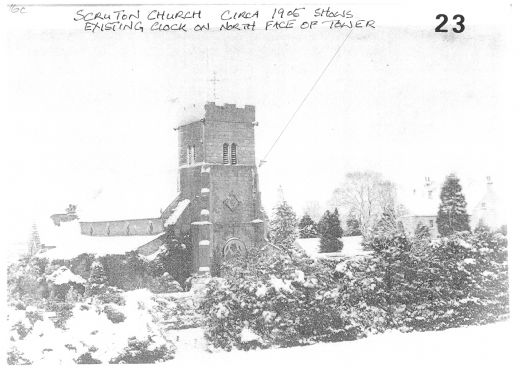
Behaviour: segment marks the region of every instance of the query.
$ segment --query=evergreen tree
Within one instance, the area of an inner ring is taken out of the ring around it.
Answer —
[[[441,236],[448,236],[456,232],[470,230],[469,219],[466,209],[466,202],[459,180],[454,174],[450,174],[446,179],[441,190],[440,197],[441,201],[438,212],[437,221],[438,230]]]
[[[108,279],[102,263],[98,261],[94,261],[91,266],[90,276],[88,280],[87,289],[87,295],[89,296],[102,294],[106,290],[107,284]]]
[[[270,224],[270,240],[277,246],[288,251],[298,236],[298,224],[296,214],[290,205],[286,201],[282,201],[274,210],[274,217]]]
[[[301,219],[299,223],[299,228],[300,238],[313,238],[318,237],[318,229],[317,225],[311,217],[307,214],[305,214]]]
[[[346,226],[345,235],[348,236],[358,236],[362,235],[360,227],[360,223],[353,213],[350,213],[347,218],[346,222]]]
[[[374,229],[374,233],[381,235],[384,234],[388,234],[396,232],[398,229],[395,213],[393,208],[388,208],[384,210],[384,211],[381,217],[377,223]]]
[[[337,208],[332,213],[327,210],[320,221],[318,226],[320,235],[320,252],[328,253],[331,252],[338,252],[342,250],[343,244],[340,238],[342,237],[343,233],[340,223],[339,214]]]

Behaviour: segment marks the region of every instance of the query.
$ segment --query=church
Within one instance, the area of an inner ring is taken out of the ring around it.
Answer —
[[[77,215],[75,206],[69,206],[65,214],[53,214],[49,220],[51,231],[44,231],[33,238],[32,250],[43,249],[50,253],[56,248],[82,244],[85,253],[98,249],[107,254],[125,251],[136,250],[145,257],[151,256],[164,244],[166,231],[173,232],[177,238],[189,233],[193,249],[192,260],[193,272],[208,273],[225,258],[243,255],[252,247],[265,245],[265,218],[262,208],[255,154],[255,127],[259,125],[255,120],[255,107],[247,104],[242,108],[232,104],[217,105],[210,101],[197,114],[193,114],[178,123],[176,130],[178,137],[178,159],[177,196],[158,217],[146,218],[120,219],[108,221],[84,221]]]

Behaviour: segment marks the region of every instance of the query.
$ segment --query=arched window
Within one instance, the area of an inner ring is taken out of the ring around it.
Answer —
[[[232,165],[236,165],[237,163],[237,151],[236,153],[237,146],[234,142],[231,146],[231,163]]]
[[[187,164],[189,165],[194,163],[195,161],[195,145],[192,145],[187,147]]]
[[[223,164],[229,164],[229,145],[226,143],[224,143],[223,148]]]

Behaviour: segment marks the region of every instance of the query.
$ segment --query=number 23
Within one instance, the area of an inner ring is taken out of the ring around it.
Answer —
[[[456,25],[460,27],[456,28],[452,28],[452,30],[456,33],[460,33],[464,31],[465,27],[464,23],[465,19],[463,15],[458,14],[454,16],[453,15],[453,20],[457,20]],[[438,14],[435,19],[442,19],[441,23],[435,28],[435,32],[449,32],[447,31],[449,30],[441,28],[448,22],[448,18],[447,15],[443,14]]]

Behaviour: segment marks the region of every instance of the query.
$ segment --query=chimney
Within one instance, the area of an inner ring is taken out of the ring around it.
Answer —
[[[432,187],[432,183],[430,177],[425,177],[425,186],[427,193],[428,199],[432,199],[432,193],[433,191],[431,187]]]

